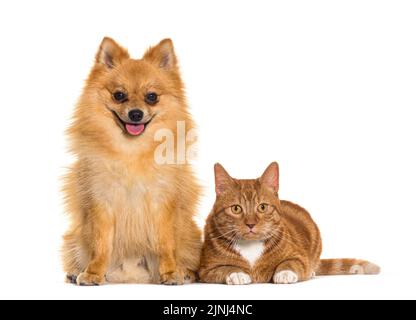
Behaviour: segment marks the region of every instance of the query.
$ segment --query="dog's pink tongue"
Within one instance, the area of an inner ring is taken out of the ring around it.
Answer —
[[[144,130],[145,129],[145,125],[143,124],[133,125],[135,124],[126,124],[126,129],[128,132],[130,134],[134,136],[140,135]]]

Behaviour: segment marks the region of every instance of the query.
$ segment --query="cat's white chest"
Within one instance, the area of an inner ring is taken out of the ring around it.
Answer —
[[[264,251],[265,245],[264,246],[264,241],[258,241],[242,240],[238,242],[237,242],[235,246],[235,250],[240,253],[241,256],[248,261],[252,268],[254,266],[257,261],[262,255]]]

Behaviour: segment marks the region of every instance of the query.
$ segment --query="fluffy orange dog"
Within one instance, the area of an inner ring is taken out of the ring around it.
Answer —
[[[73,122],[69,130],[71,150],[78,158],[66,177],[64,189],[67,207],[71,220],[71,228],[64,237],[63,261],[68,280],[79,285],[96,285],[108,282],[142,282],[146,283],[181,284],[194,280],[199,264],[201,245],[201,234],[193,220],[199,195],[199,187],[188,164],[156,164],[155,151],[160,142],[155,141],[155,134],[162,129],[177,134],[177,121],[185,122],[187,130],[194,127],[188,112],[182,84],[172,41],[168,39],[149,49],[140,61],[131,59],[127,51],[110,38],[105,37],[96,56],[96,60],[76,109]]]

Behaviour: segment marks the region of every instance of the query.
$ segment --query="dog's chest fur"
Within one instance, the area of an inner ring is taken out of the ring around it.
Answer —
[[[157,245],[157,227],[160,209],[171,199],[170,189],[162,169],[157,171],[149,167],[145,167],[142,171],[133,169],[120,163],[110,163],[97,170],[92,183],[93,194],[95,198],[105,205],[106,209],[110,215],[114,217],[115,224],[114,239],[115,252],[120,253],[121,259],[133,255],[143,255],[154,250]]]

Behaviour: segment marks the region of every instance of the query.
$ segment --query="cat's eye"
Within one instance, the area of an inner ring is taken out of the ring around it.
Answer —
[[[145,95],[145,100],[147,104],[152,105],[152,106],[157,104],[158,102],[158,96],[157,94],[153,92],[150,92]]]
[[[243,211],[241,206],[237,205],[233,205],[231,208],[232,213],[235,214],[241,214],[242,212]]]
[[[258,212],[263,213],[265,213],[268,209],[268,205],[263,203],[264,204],[260,204],[258,207]]]
[[[115,100],[116,101],[121,103],[127,101],[127,94],[121,91],[117,91],[115,92],[114,92],[113,96]]]

